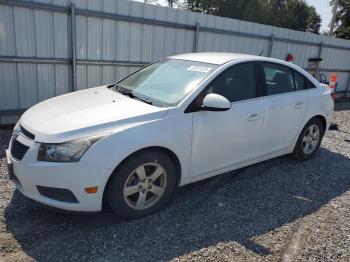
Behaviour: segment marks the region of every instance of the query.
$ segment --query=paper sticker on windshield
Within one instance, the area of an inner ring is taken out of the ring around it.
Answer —
[[[213,68],[198,66],[191,66],[186,70],[199,72],[206,73],[207,73],[211,71],[212,69]]]

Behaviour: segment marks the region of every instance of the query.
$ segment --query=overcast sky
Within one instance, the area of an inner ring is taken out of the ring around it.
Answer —
[[[329,25],[331,18],[331,13],[332,9],[330,5],[329,4],[330,0],[306,0],[306,2],[315,7],[317,11],[321,16],[322,20],[321,32],[324,31],[328,31],[329,29]],[[167,1],[165,0],[158,0],[158,2],[162,5],[166,5]],[[143,0],[135,0],[138,1],[143,2]]]
[[[321,32],[324,31],[328,31],[329,29],[329,24],[331,20],[332,14],[331,15],[332,9],[332,8],[329,4],[330,0],[306,0],[309,4],[315,7],[317,11],[321,16],[322,20],[322,23]]]

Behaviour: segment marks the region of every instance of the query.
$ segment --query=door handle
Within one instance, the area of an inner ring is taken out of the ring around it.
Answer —
[[[246,119],[249,121],[255,121],[259,119],[261,117],[257,114],[255,113],[251,115]]]
[[[295,106],[296,109],[301,109],[303,107],[303,103],[302,102],[298,102]]]

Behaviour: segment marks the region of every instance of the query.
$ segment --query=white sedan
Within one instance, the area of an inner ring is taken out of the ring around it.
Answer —
[[[124,218],[138,218],[159,210],[168,202],[177,187],[285,154],[291,154],[299,160],[307,160],[315,154],[332,119],[334,105],[329,88],[321,85],[299,66],[276,59],[229,53],[196,53],[168,57],[143,68],[115,84],[88,89],[53,98],[35,105],[24,113],[16,125],[6,154],[10,173],[19,191],[29,198],[56,208],[74,211],[100,211],[105,200],[117,214]]]

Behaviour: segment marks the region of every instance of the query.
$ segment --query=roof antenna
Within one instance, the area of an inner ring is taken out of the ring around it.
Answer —
[[[264,47],[258,55],[259,56],[261,56],[264,51]]]

